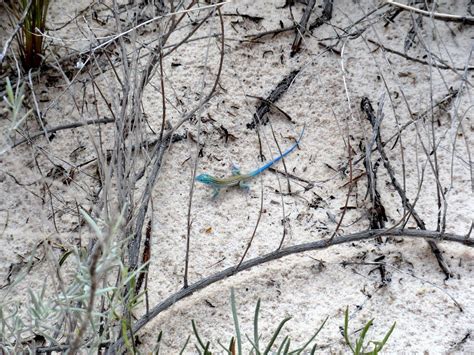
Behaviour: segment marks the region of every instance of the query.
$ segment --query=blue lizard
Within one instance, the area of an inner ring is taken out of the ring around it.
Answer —
[[[215,177],[205,173],[196,176],[196,180],[213,188],[214,192],[213,194],[213,198],[216,198],[222,188],[234,186],[240,186],[241,188],[248,189],[249,187],[246,182],[251,179],[255,177],[292,152],[299,144],[304,132],[305,127],[303,127],[302,131],[298,139],[294,145],[284,152],[279,156],[269,161],[261,167],[257,169],[246,174],[242,174],[239,168],[235,166],[232,167],[232,175],[225,178],[221,178]]]

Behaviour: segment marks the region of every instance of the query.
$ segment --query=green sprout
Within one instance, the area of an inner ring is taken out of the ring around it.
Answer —
[[[347,306],[345,313],[344,324],[344,338],[347,345],[350,349],[354,355],[377,355],[381,351],[383,347],[386,343],[391,335],[396,325],[395,321],[385,336],[382,341],[368,341],[367,345],[364,345],[366,334],[373,324],[373,319],[368,321],[360,333],[359,337],[353,345],[349,338],[349,334],[348,325],[349,321],[348,308]],[[366,351],[366,350],[370,344],[373,344],[373,349]]]

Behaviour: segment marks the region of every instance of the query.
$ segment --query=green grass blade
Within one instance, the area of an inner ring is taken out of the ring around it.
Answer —
[[[206,344],[205,348],[204,349],[204,355],[212,355],[212,353],[208,350],[210,346],[210,342],[208,341]]]
[[[290,337],[286,336],[283,341],[280,345],[278,349],[276,354],[279,355],[284,351],[285,345],[286,345],[288,341],[289,343],[289,338]]]
[[[203,354],[202,353],[198,346],[196,344],[195,346],[196,350],[199,355]]]
[[[221,340],[217,340],[217,342],[228,355],[232,355],[232,352],[225,347],[220,341]]]
[[[63,253],[60,257],[58,262],[59,266],[62,266],[67,259],[73,252],[72,250],[67,250],[67,251]]]
[[[344,338],[347,344],[351,350],[354,355],[355,353],[355,351],[351,343],[349,338],[348,321],[349,317],[348,312],[348,307],[346,307],[346,309],[344,319]]]
[[[258,323],[259,313],[260,309],[261,299],[259,298],[256,305],[254,319],[254,348],[256,352],[256,355],[260,355],[259,344],[259,338]]]
[[[370,319],[364,327],[357,341],[356,342],[356,347],[355,352],[356,354],[360,354],[363,351],[365,338],[369,329],[370,329],[373,323],[373,318],[371,321]]]
[[[184,352],[189,342],[190,338],[190,336],[188,336],[185,342],[185,343],[182,348],[179,354],[179,355],[183,355]]]
[[[290,353],[291,354],[295,353],[297,354],[301,354],[309,345],[316,337],[323,328],[325,325],[329,317],[328,315],[326,318],[318,329],[312,337],[300,348]]]
[[[194,320],[192,320],[192,327],[195,335],[197,339],[200,346],[201,346],[204,350],[206,346],[200,337],[198,332],[196,324]]]
[[[130,340],[128,336],[128,330],[127,321],[124,319],[123,318],[121,322],[122,334],[123,338],[125,347],[127,348],[129,353],[132,354],[134,353],[132,345]]]
[[[10,106],[13,106],[15,102],[15,99],[12,86],[8,76],[6,79],[6,85],[7,101]]]
[[[249,341],[255,351],[256,348],[255,343],[251,340],[247,334],[245,334],[246,339]]]
[[[288,336],[288,340],[283,352],[284,355],[287,355],[289,351],[291,342],[291,340]]]
[[[381,351],[381,350],[388,340],[392,333],[395,328],[396,324],[396,322],[394,322],[394,323],[391,327],[388,332],[385,336],[383,340],[376,346],[376,349],[377,353]]]
[[[292,317],[287,317],[280,323],[277,329],[272,337],[263,354],[266,355],[270,352],[271,348],[273,345],[281,330],[286,322],[288,322],[291,318]]]
[[[240,329],[238,319],[236,302],[234,288],[231,288],[231,301],[232,315],[233,317],[236,336],[238,352],[239,355],[242,355],[242,346]]]
[[[160,331],[157,338],[156,343],[155,350],[154,353],[153,351],[154,355],[159,355],[160,348],[162,336],[163,335],[163,331]]]

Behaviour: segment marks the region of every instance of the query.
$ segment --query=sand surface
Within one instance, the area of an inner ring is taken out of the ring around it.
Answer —
[[[188,137],[169,146],[153,195],[153,223],[152,256],[148,284],[149,304],[153,306],[182,287],[187,229],[187,214],[194,161],[200,148],[196,142],[198,133],[202,148],[196,171],[224,177],[230,174],[231,164],[238,164],[244,173],[261,165],[256,129],[248,129],[259,101],[246,95],[267,97],[280,81],[292,71],[299,70],[289,87],[276,104],[291,117],[291,121],[273,108],[267,116],[270,123],[259,127],[265,159],[279,155],[272,133],[272,128],[282,151],[291,146],[305,125],[305,132],[299,148],[285,158],[287,172],[308,182],[289,179],[292,194],[288,194],[287,178],[270,170],[250,182],[250,190],[224,189],[214,201],[211,190],[200,184],[195,186],[191,214],[192,225],[189,277],[190,284],[238,263],[251,238],[258,220],[263,188],[263,211],[246,260],[276,250],[284,237],[283,247],[329,238],[334,232],[343,213],[349,188],[348,143],[353,157],[360,157],[372,138],[372,128],[360,106],[363,97],[369,98],[376,112],[383,99],[382,141],[386,141],[417,114],[429,114],[402,131],[402,140],[387,146],[387,154],[399,179],[429,231],[437,229],[438,209],[437,184],[433,168],[433,134],[436,142],[439,179],[445,198],[442,207],[447,232],[465,236],[470,230],[474,209],[472,192],[473,96],[474,71],[462,71],[465,66],[473,67],[473,26],[424,18],[419,39],[405,54],[429,63],[435,58],[426,54],[428,49],[456,71],[423,64],[383,50],[370,40],[403,54],[405,40],[412,24],[412,14],[403,11],[389,24],[380,16],[390,9],[386,7],[367,17],[383,1],[335,1],[332,20],[304,36],[299,53],[290,56],[295,30],[250,41],[249,35],[277,29],[300,21],[305,5],[282,8],[283,1],[234,1],[223,6],[225,29],[225,54],[219,89],[213,99],[197,115],[201,123],[196,119],[183,125],[176,133]],[[440,241],[442,255],[454,276],[447,280],[425,240],[396,237],[345,244],[287,257],[249,270],[212,285],[173,305],[140,331],[141,350],[151,350],[160,329],[164,332],[162,346],[165,353],[176,353],[192,333],[191,318],[196,320],[205,339],[227,343],[234,331],[230,306],[230,287],[235,287],[242,332],[251,335],[254,308],[258,298],[262,299],[260,327],[266,340],[282,318],[293,317],[283,331],[297,344],[303,344],[328,316],[328,322],[316,339],[321,353],[347,352],[341,332],[344,310],[349,307],[351,330],[358,330],[370,319],[376,319],[369,336],[379,341],[394,321],[398,322],[385,350],[389,353],[474,353],[474,251],[467,246]],[[95,157],[88,130],[81,128],[59,132],[49,143],[43,136],[31,145],[21,145],[0,156],[0,225],[6,224],[0,239],[0,284],[6,283],[12,264],[20,268],[35,249],[43,256],[42,243],[48,241],[55,253],[60,254],[59,246],[86,245],[92,233],[85,227],[78,232],[77,203],[87,209],[94,205],[91,195],[98,190],[93,169],[79,169],[72,185],[47,175],[56,164],[68,168]],[[214,16],[193,35],[201,39],[185,44],[163,61],[168,88],[168,121],[173,124],[200,99],[204,74],[205,88],[211,87],[219,59],[219,36],[208,36],[221,32],[218,17]],[[80,120],[80,106],[93,118],[91,87],[86,75],[81,75],[69,86],[58,71],[54,80],[40,80],[34,87],[49,127]],[[338,234],[343,235],[368,229],[370,206],[365,165],[361,161],[351,167],[354,181]],[[113,26],[92,23],[88,30],[80,17],[63,28],[50,32],[51,47],[57,46],[58,55],[87,48],[91,30],[98,36]],[[372,153],[372,163],[377,165],[377,189],[387,217],[386,228],[397,224],[406,212],[377,152]],[[7,294],[24,305],[28,302],[27,288],[41,288],[52,267],[49,258],[38,258],[25,280]],[[157,75],[144,93],[143,105],[149,124],[159,131],[162,107]],[[50,28],[59,28],[68,17],[89,5],[87,1],[51,2]],[[467,1],[441,2],[437,12],[466,15]],[[450,93],[452,89],[460,92],[450,103],[432,111],[429,107]],[[321,15],[321,2],[317,1],[310,22]],[[169,41],[176,44],[189,29],[182,29]],[[145,31],[137,34],[140,40],[147,41],[154,33]],[[101,127],[105,139],[113,134],[111,125]],[[374,263],[385,262],[384,280]],[[28,124],[33,132],[40,128],[32,117]],[[325,49],[322,45],[336,45],[337,53]],[[108,72],[97,78],[107,84]],[[417,228],[411,217],[406,228]],[[144,306],[136,310],[137,319],[143,314]],[[205,14],[192,13],[189,21]],[[5,297],[7,289],[0,289],[0,297]]]

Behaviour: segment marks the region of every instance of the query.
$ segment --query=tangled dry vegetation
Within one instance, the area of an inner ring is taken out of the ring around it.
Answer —
[[[360,1],[330,0],[241,2],[180,0],[92,1],[21,0],[0,2],[2,20],[0,89],[3,100],[0,122],[0,235],[0,353],[126,353],[187,351],[208,354],[214,352],[267,354],[273,350],[283,354],[322,351],[379,352],[389,341],[399,315],[388,316],[373,335],[371,318],[385,317],[382,311],[359,320],[359,331],[348,322],[360,314],[364,304],[348,308],[343,297],[334,314],[323,314],[311,331],[296,327],[298,346],[284,332],[290,317],[277,310],[270,316],[274,325],[259,329],[260,299],[252,298],[251,325],[242,330],[234,289],[220,298],[231,299],[224,335],[207,332],[213,319],[188,319],[189,334],[175,334],[174,325],[161,327],[148,338],[141,334],[167,310],[198,291],[242,275],[245,270],[268,267],[277,259],[290,260],[279,265],[278,275],[293,269],[291,255],[315,255],[308,252],[345,249],[354,259],[340,259],[338,265],[373,279],[374,291],[367,291],[367,299],[398,287],[392,280],[398,274],[418,279],[412,248],[427,250],[427,269],[446,280],[441,287],[424,274],[422,282],[443,292],[456,313],[472,315],[472,302],[454,297],[445,286],[469,276],[472,265],[473,168],[470,147],[472,143],[473,28],[472,0],[443,5],[435,1]],[[230,160],[240,159],[248,167],[260,166],[286,149],[304,125],[307,129],[300,148],[254,180],[250,192],[229,190],[215,199],[193,179],[201,171],[221,176]],[[470,342],[472,327],[459,325],[458,340],[445,350],[461,350]],[[294,289],[294,298],[310,298],[303,290]],[[318,273],[329,266],[318,255]],[[443,246],[459,245],[448,258]],[[331,332],[324,333],[330,318],[335,324]],[[166,344],[167,329],[173,336]],[[349,285],[337,284],[338,291]]]

